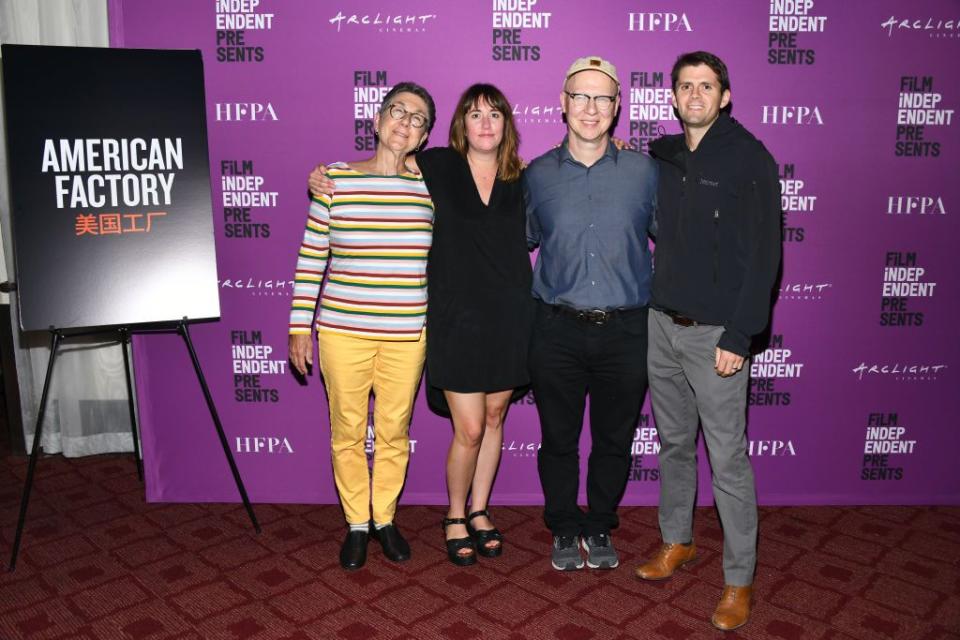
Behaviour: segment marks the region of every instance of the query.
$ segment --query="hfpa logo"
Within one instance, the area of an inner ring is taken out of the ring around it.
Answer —
[[[763,105],[762,124],[784,124],[809,125],[813,124],[820,125],[824,125],[819,108],[816,106],[793,105],[785,106],[775,106]]]
[[[266,453],[270,454],[277,453],[294,453],[291,444],[287,438],[250,436],[236,438],[236,453]]]
[[[689,32],[693,30],[689,20],[685,13],[679,13],[652,12],[636,13],[632,12],[628,14],[628,31],[648,32],[657,31],[684,31]]]
[[[932,214],[947,215],[942,197],[936,196],[888,196],[888,201],[887,214],[894,215],[900,215],[904,214],[909,215],[916,213],[921,215]]]
[[[216,121],[236,122],[243,121],[262,121],[271,120],[276,121],[279,119],[276,111],[272,103],[218,103],[215,104],[216,110]]]
[[[782,441],[780,440],[750,440],[748,453],[751,457],[766,456],[795,456],[796,452],[795,448],[791,440]]]

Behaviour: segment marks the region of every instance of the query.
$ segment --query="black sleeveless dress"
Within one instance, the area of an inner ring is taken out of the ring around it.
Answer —
[[[452,148],[430,148],[417,155],[417,161],[435,206],[433,241],[428,260],[427,361],[427,394],[431,409],[443,415],[449,415],[442,389],[459,392],[490,392],[515,389],[514,399],[522,396],[529,381],[527,358],[535,305],[531,293],[532,270],[526,242],[525,215],[520,180],[509,183],[496,179],[488,205],[483,204],[466,160]]]

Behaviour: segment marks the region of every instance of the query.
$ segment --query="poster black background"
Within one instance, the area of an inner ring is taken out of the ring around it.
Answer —
[[[13,236],[21,327],[26,330],[97,327],[220,317],[209,179],[202,61],[199,51],[170,51],[2,45],[4,91],[11,192]],[[44,140],[104,138],[178,138],[182,139],[184,168],[175,172],[171,205],[133,208],[122,206],[84,209],[56,208],[55,173],[41,173]],[[154,218],[151,232],[76,236],[76,214],[141,213],[162,210],[168,215]]]

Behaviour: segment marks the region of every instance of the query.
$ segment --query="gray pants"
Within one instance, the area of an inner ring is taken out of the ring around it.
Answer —
[[[652,402],[661,448],[659,454],[660,484],[659,522],[664,543],[683,543],[692,540],[692,524],[697,488],[697,470],[696,447],[699,421],[702,426],[712,472],[713,491],[724,534],[723,568],[726,585],[744,586],[752,584],[756,561],[757,511],[753,472],[747,453],[746,428],[746,395],[749,376],[747,362],[742,370],[727,378],[720,377],[714,370],[716,347],[723,328],[715,326],[677,326],[667,314],[651,309],[649,319],[648,374]]]

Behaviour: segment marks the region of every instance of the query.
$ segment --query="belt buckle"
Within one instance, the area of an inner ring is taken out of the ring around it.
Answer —
[[[609,320],[611,315],[610,312],[598,309],[593,309],[591,310],[582,310],[578,312],[578,318],[585,321],[598,326],[604,326]]]

